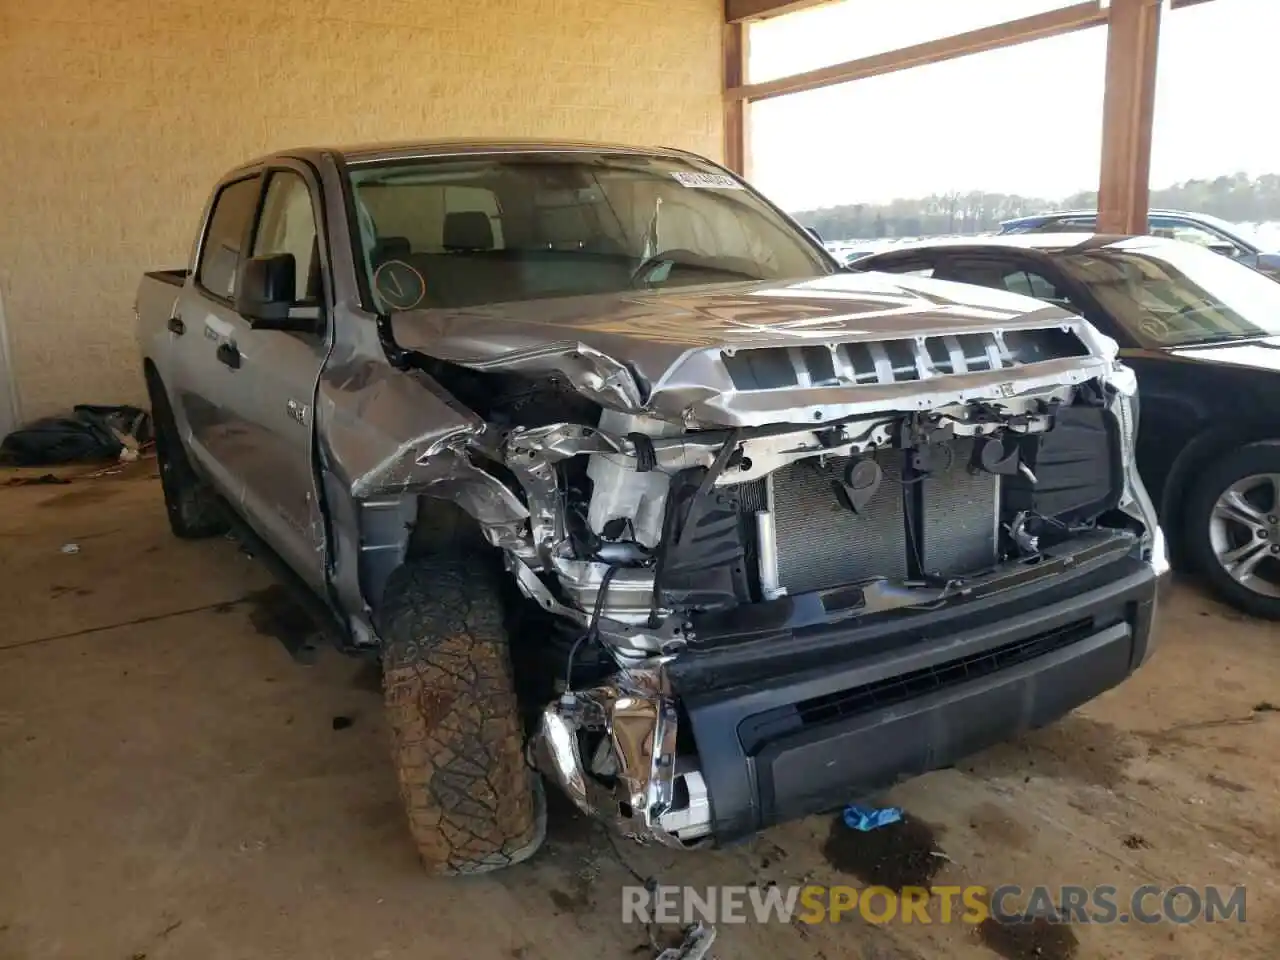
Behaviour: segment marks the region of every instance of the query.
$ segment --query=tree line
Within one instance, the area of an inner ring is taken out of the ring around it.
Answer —
[[[933,194],[920,198],[899,198],[885,204],[850,204],[799,212],[793,215],[805,226],[815,228],[825,240],[838,240],[982,233],[996,230],[1004,220],[1056,210],[1097,209],[1097,191],[1081,191],[1058,201],[1009,194],[974,191]],[[1243,173],[1209,179],[1193,179],[1151,192],[1151,206],[1210,214],[1234,222],[1280,221],[1280,174],[1265,174],[1254,179]]]

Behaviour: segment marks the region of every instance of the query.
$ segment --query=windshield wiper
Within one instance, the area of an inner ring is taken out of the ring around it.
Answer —
[[[673,265],[687,270],[700,271],[706,273],[716,273],[751,281],[761,281],[767,279],[746,272],[712,264],[697,264],[684,261],[674,261]]]
[[[661,254],[656,256],[646,257],[632,272],[631,276],[633,287],[642,279],[646,286],[666,282],[674,268],[678,268],[682,271],[694,271],[706,273],[714,273],[750,281],[758,281],[766,278],[711,263],[697,263],[685,260],[675,259]]]
[[[1280,334],[1270,334],[1263,332],[1233,334],[1221,333],[1183,340],[1175,346],[1203,346],[1228,345],[1260,341],[1278,338]]]

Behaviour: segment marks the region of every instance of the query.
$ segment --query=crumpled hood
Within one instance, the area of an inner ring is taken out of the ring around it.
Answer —
[[[878,345],[890,341],[909,345],[932,338],[943,353],[968,337],[1036,330],[1085,330],[1083,356],[1114,358],[1115,345],[1077,317],[1033,299],[969,285],[870,272],[842,274],[790,282],[745,282],[505,303],[463,309],[410,311],[393,315],[392,330],[399,346],[475,369],[565,374],[583,391],[616,408],[720,425],[761,422],[784,411],[769,403],[739,418],[728,411],[729,402],[705,408],[713,396],[803,387],[808,391],[926,379],[935,373],[926,359],[916,373],[888,374]],[[736,356],[759,358],[751,351],[799,349],[817,365],[814,372],[800,371],[795,383],[747,382],[724,366]],[[867,380],[850,350],[867,343],[875,370]],[[806,421],[834,419],[830,403],[805,414]],[[977,372],[972,364],[961,364],[944,372]],[[832,356],[831,371],[811,350]],[[819,398],[804,398],[805,407]],[[702,414],[690,412],[701,403]]]
[[[749,282],[512,302],[449,310],[430,309],[397,314],[393,320],[398,341],[410,347],[417,333],[476,343],[476,356],[492,356],[496,346],[489,335],[501,331],[502,340],[543,342],[560,337],[606,338],[681,348],[758,346],[786,343],[794,345],[834,338],[882,337],[986,329],[1035,313],[1038,319],[1069,314],[1029,298],[970,285],[876,273],[853,273],[789,282]]]

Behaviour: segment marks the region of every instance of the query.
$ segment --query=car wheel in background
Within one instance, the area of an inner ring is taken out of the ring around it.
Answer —
[[[1262,442],[1238,448],[1209,465],[1193,485],[1186,513],[1186,545],[1187,553],[1221,599],[1250,614],[1271,619],[1280,619],[1280,442]]]

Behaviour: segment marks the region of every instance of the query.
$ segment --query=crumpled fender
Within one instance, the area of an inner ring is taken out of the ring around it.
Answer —
[[[528,518],[528,511],[516,493],[474,463],[472,450],[482,447],[488,427],[480,417],[459,407],[432,379],[414,371],[402,371],[372,361],[350,376],[335,378],[340,403],[330,402],[326,413],[327,462],[341,477],[352,498],[359,501],[389,495],[424,493],[455,501],[482,524],[512,523]]]

